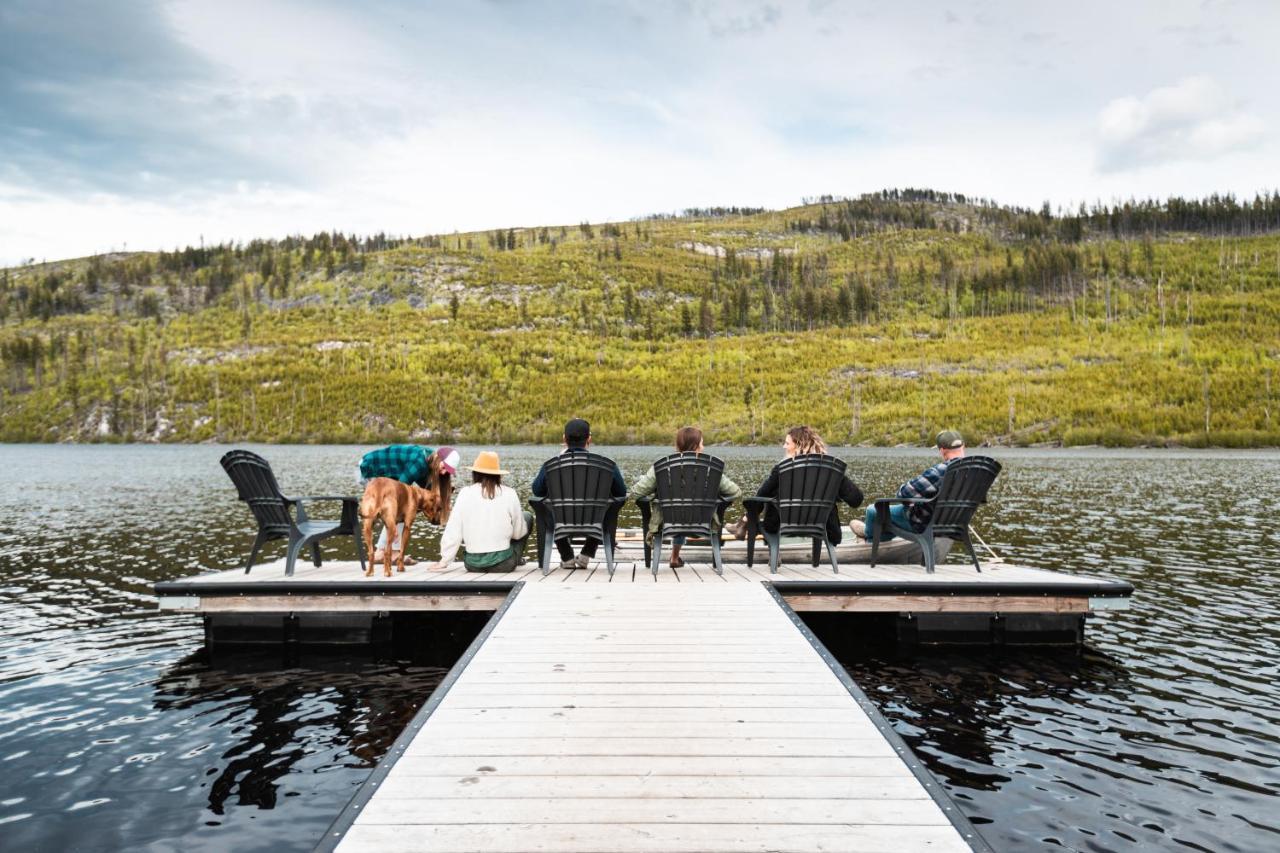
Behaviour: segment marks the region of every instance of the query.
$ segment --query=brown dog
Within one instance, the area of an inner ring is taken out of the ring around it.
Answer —
[[[372,577],[375,567],[374,557],[373,526],[375,519],[381,518],[388,534],[388,546],[384,551],[384,575],[392,577],[392,544],[397,524],[404,524],[398,551],[397,570],[404,573],[404,557],[414,518],[420,511],[433,521],[440,517],[440,499],[438,494],[415,485],[408,485],[391,478],[379,477],[369,481],[360,502],[363,538],[368,555],[368,566],[365,577]]]

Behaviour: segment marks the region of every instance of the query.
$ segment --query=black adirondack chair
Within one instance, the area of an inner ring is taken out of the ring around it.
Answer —
[[[321,496],[287,497],[281,491],[269,464],[263,457],[247,450],[231,450],[221,458],[221,464],[237,488],[239,499],[247,502],[259,528],[244,570],[248,574],[262,544],[277,539],[287,539],[286,562],[286,575],[293,575],[296,558],[303,548],[310,546],[313,563],[318,568],[321,564],[320,541],[331,536],[347,535],[352,537],[362,570],[365,566],[358,516],[358,498],[349,496]],[[342,501],[341,520],[310,520],[303,504],[312,501]],[[290,506],[295,510],[296,518],[290,514]]]
[[[876,513],[876,530],[872,535],[871,567],[875,566],[881,534],[888,532],[920,545],[927,573],[934,573],[936,560],[934,541],[937,536],[965,542],[979,574],[981,569],[969,532],[969,525],[979,505],[985,503],[989,489],[1002,467],[996,460],[985,456],[967,456],[955,460],[948,466],[935,496],[931,498],[885,498],[874,501]],[[894,504],[914,505],[932,503],[933,510],[928,526],[920,532],[898,526],[890,519],[890,507]]]
[[[662,513],[662,523],[651,548],[645,535],[645,558],[656,577],[661,560],[662,538],[669,535],[702,536],[710,539],[713,555],[713,566],[718,574],[724,574],[721,554],[723,514],[728,502],[720,501],[719,490],[724,468],[724,461],[705,453],[683,452],[669,455],[655,462],[656,494],[651,498],[636,499],[642,518],[642,534],[648,534],[652,503],[656,502]]]
[[[545,498],[531,497],[529,502],[535,513],[541,570],[545,576],[550,571],[551,555],[555,542],[567,538],[588,537],[600,540],[604,548],[606,563],[610,577],[614,571],[614,548],[619,511],[626,500],[626,496],[614,497],[612,491],[614,462],[599,454],[583,451],[563,454],[549,461],[545,468],[547,492]]]
[[[743,501],[747,514],[747,566],[753,565],[755,536],[760,532],[770,549],[770,573],[777,573],[781,536],[805,537],[813,539],[812,566],[818,566],[821,547],[825,544],[833,572],[838,573],[838,564],[834,546],[827,537],[826,521],[836,502],[847,467],[842,460],[823,454],[804,454],[782,461],[778,467],[778,494],[774,497],[747,496]],[[780,524],[779,531],[775,534],[762,530],[759,517],[769,505],[777,508]]]

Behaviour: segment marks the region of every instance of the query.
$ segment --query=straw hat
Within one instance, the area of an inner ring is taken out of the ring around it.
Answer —
[[[492,451],[483,451],[478,453],[474,463],[470,468],[473,472],[502,476],[508,474],[509,472],[499,467],[499,458],[497,453]]]

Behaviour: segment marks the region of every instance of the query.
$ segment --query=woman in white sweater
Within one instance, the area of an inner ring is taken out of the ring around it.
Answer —
[[[521,561],[533,522],[532,514],[522,510],[517,492],[501,483],[501,477],[509,472],[500,469],[498,455],[490,450],[478,454],[471,468],[473,484],[463,489],[455,498],[441,541],[441,559],[429,568],[433,571],[442,571],[453,561],[460,546],[465,549],[464,564],[468,572],[511,572]]]

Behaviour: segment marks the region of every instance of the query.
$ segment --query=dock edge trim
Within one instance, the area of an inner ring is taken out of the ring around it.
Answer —
[[[380,785],[437,708],[491,634],[525,585],[522,580],[508,585],[510,592],[422,706],[401,732],[386,753],[325,832],[314,848],[315,853],[333,853],[377,791]]]
[[[978,853],[995,853],[992,848],[951,797],[942,784],[921,762],[910,747],[894,729],[892,725],[832,654],[790,606],[781,593],[771,582],[761,582],[788,618],[826,663],[833,673],[930,796],[970,848]]]

